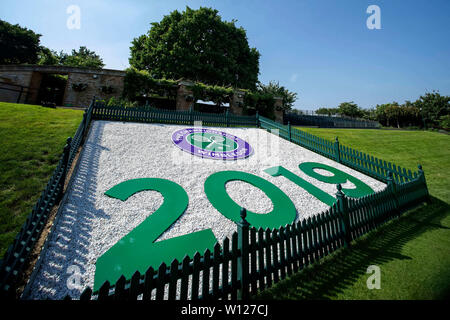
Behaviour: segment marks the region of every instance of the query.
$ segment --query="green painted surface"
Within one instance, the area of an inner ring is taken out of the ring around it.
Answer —
[[[337,200],[332,196],[305,180],[300,177],[287,169],[281,166],[274,166],[263,171],[274,177],[283,176],[296,184],[321,201],[325,203],[331,207]]]
[[[129,280],[136,270],[144,274],[149,267],[157,269],[163,261],[168,264],[174,259],[182,260],[187,255],[193,256],[196,251],[202,252],[206,249],[213,250],[216,238],[210,229],[194,232],[190,234],[161,241],[154,243],[155,240],[183,214],[189,203],[188,195],[182,187],[174,182],[165,179],[153,178],[143,178],[124,181],[111,188],[104,194],[124,201],[134,194],[146,190],[152,190],[160,192],[164,196],[164,201],[160,208],[151,215],[138,226],[125,236],[97,260],[94,284],[94,290],[98,290],[101,285],[107,280],[114,284],[120,276],[124,275]]]
[[[265,214],[258,214],[251,211],[247,210],[247,220],[253,227],[260,228],[278,228],[294,221],[296,214],[296,208],[288,196],[276,186],[264,179],[255,175],[238,171],[222,171],[213,174],[206,179],[204,187],[206,195],[213,206],[226,217],[235,222],[241,221],[240,212],[241,208],[228,194],[225,186],[227,182],[234,181],[241,181],[246,182],[262,190],[269,198],[273,204],[273,210]]]
[[[327,165],[319,163],[311,162],[305,162],[298,165],[303,172],[311,177],[323,182],[333,184],[343,184],[349,181],[355,185],[355,189],[350,189],[342,188],[342,190],[346,196],[354,198],[358,198],[374,193],[374,191],[366,184],[360,180],[354,177],[349,174]],[[325,170],[333,174],[333,176],[326,176],[316,172],[314,169],[320,169]]]

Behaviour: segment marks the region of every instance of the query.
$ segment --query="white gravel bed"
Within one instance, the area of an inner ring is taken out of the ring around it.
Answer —
[[[296,220],[324,211],[329,207],[284,177],[273,177],[262,171],[270,167],[280,165],[333,196],[336,192],[336,185],[321,182],[308,176],[298,169],[298,165],[303,162],[317,162],[329,165],[348,173],[366,183],[375,191],[383,190],[385,184],[322,156],[289,142],[263,130],[254,128],[211,128],[238,136],[248,142],[254,148],[254,154],[248,158],[235,161],[204,159],[189,154],[176,147],[171,140],[172,133],[184,126],[94,121],[80,159],[80,164],[73,182],[69,187],[66,201],[49,237],[47,249],[40,254],[42,262],[27,290],[29,299],[62,299],[68,294],[76,298],[86,286],[93,287],[96,260],[118,241],[143,221],[162,204],[163,198],[158,192],[148,191],[137,193],[125,201],[111,198],[103,194],[110,188],[123,181],[138,178],[161,178],[168,179],[181,185],[189,195],[189,205],[186,211],[157,241],[211,228],[219,242],[236,231],[236,225],[217,211],[208,200],[204,191],[204,182],[212,173],[225,170],[243,171],[262,177],[280,188],[295,204],[297,211]],[[239,204],[254,212],[263,214],[271,211],[273,207],[271,200],[260,190],[244,182],[234,181],[227,184],[226,188],[231,198]],[[69,267],[79,269],[79,286],[68,288],[67,282],[74,279],[73,272]],[[343,187],[352,187],[350,182]],[[322,170],[321,174],[330,174]]]

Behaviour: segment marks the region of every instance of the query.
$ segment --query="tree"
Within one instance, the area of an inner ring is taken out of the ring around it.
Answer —
[[[39,42],[40,44],[40,35],[26,28],[22,27],[17,24],[13,25],[0,19],[0,64],[35,64],[38,60],[38,53],[40,49]]]
[[[397,102],[394,102],[390,104],[385,108],[385,113],[389,124],[390,122],[391,124],[391,125],[395,123],[398,128],[400,128],[400,119],[402,115],[402,110],[400,106]]]
[[[67,66],[83,67],[90,68],[103,68],[104,66],[103,60],[95,52],[90,50],[84,46],[81,46],[77,52],[74,48],[71,55],[66,54],[61,52],[60,57],[60,64]]]
[[[338,109],[336,108],[329,108],[321,107],[323,108],[319,108],[314,112],[317,114],[321,115],[325,115],[330,116],[338,114]]]
[[[262,94],[269,94],[273,96],[274,97],[282,97],[283,99],[283,110],[288,111],[286,110],[291,110],[294,104],[294,103],[297,99],[297,93],[291,92],[283,86],[280,86],[279,82],[271,81],[270,81],[268,85],[265,85],[259,82],[258,83],[257,87],[257,91]]]
[[[437,125],[441,117],[450,114],[450,96],[441,96],[438,91],[432,91],[431,93],[427,92],[424,96],[420,96],[420,97],[414,104],[420,111],[422,118],[426,127],[427,124]]]
[[[38,55],[38,59],[37,64],[42,65],[59,65],[60,63],[61,55],[64,53],[58,54],[57,52],[43,46],[41,46]]]
[[[338,107],[338,113],[342,115],[354,118],[361,117],[363,116],[363,113],[359,106],[352,101],[350,102],[345,102],[341,103]]]
[[[230,22],[222,21],[217,10],[202,7],[196,11],[186,6],[186,11],[180,13],[176,10],[167,15],[159,22],[153,22],[147,34],[139,36],[132,41],[130,65],[140,70],[148,70],[154,78],[178,79],[183,78],[212,85],[233,86],[246,89],[255,89],[259,71],[259,52],[254,48],[250,48],[247,39],[245,30],[241,27],[237,28],[234,20]]]
[[[61,51],[58,53],[55,51],[48,48],[41,46],[38,56],[38,64],[43,65],[53,65],[72,66],[76,67],[97,68],[102,68],[104,64],[101,58],[95,52],[90,50],[84,46],[81,46],[78,51],[73,49],[70,55]]]

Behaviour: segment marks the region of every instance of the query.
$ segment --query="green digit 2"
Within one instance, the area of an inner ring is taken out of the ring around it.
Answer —
[[[169,180],[156,178],[143,178],[123,181],[104,193],[109,196],[124,201],[134,194],[146,190],[152,190],[160,192],[164,198],[164,202],[156,211],[120,240],[97,260],[94,284],[95,291],[107,280],[113,283],[123,274],[126,279],[130,279],[136,270],[143,273],[150,267],[157,269],[162,262],[170,263],[174,259],[182,260],[186,254],[192,257],[197,251],[202,252],[208,248],[212,251],[216,240],[212,230],[208,229],[154,243],[154,241],[184,213],[188,205],[189,200],[186,191],[178,184]]]

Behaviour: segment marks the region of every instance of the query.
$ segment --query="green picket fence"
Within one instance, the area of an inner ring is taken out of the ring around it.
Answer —
[[[428,200],[429,196],[423,171],[420,170],[418,177],[404,184],[397,185],[390,174],[388,178],[388,186],[385,190],[357,199],[349,199],[341,191],[342,187],[337,185],[337,203],[322,213],[276,229],[255,229],[246,220],[246,209],[241,209],[241,220],[237,225],[237,231],[232,236],[231,241],[226,237],[221,245],[217,242],[212,253],[208,249],[201,255],[198,251],[191,259],[188,255],[181,262],[175,259],[168,265],[162,263],[157,271],[150,267],[144,274],[136,272],[129,281],[122,275],[113,285],[106,281],[97,292],[92,292],[91,288],[85,288],[79,300],[135,300],[141,298],[145,300],[225,300],[246,299],[314,263],[343,247],[351,248],[351,242],[371,231],[416,205]]]
[[[47,221],[50,212],[63,196],[63,189],[68,169],[72,164],[79,149],[83,145],[90,123],[95,120],[150,122],[191,125],[196,121],[202,121],[204,125],[225,126],[256,126],[273,132],[277,129],[281,137],[387,183],[388,187],[384,190],[360,199],[348,199],[338,190],[336,204],[323,213],[278,229],[266,230],[250,228],[245,219],[245,210],[242,215],[243,219],[231,239],[226,238],[221,245],[216,244],[213,252],[206,251],[184,259],[180,262],[175,260],[168,266],[163,263],[156,271],[151,268],[144,274],[136,272],[130,281],[121,276],[114,285],[107,282],[95,293],[88,287],[83,293],[80,299],[136,299],[140,294],[145,299],[228,299],[245,298],[273,284],[343,246],[349,246],[351,241],[416,205],[428,199],[428,190],[422,169],[415,173],[339,144],[338,140],[331,142],[293,128],[289,124],[285,126],[258,115],[252,117],[162,110],[145,107],[134,108],[108,107],[98,102],[94,98],[73,138],[68,139],[60,160],[49,182],[17,236],[0,263],[0,293],[2,297],[15,297],[17,288],[32,249],[35,245]]]
[[[335,117],[320,115],[300,115],[292,113],[286,113],[284,119],[285,117],[285,123],[289,122],[294,125],[305,126],[316,126],[322,128],[348,128],[371,129],[376,129],[380,128],[380,124],[375,121],[353,119],[349,118]]]
[[[111,106],[107,106],[97,101],[94,106],[93,115],[95,120],[130,121],[134,122],[157,123],[184,125],[192,125],[197,121],[201,121],[203,126],[222,126],[226,127],[235,126],[256,126],[257,122],[257,118],[254,116],[242,116],[226,113],[221,114],[213,113],[205,113],[194,111],[182,111],[158,109],[147,106],[132,108],[128,108]]]
[[[279,136],[285,139],[297,144],[314,152],[320,154],[381,181],[387,182],[388,172],[392,172],[394,180],[398,183],[404,183],[417,177],[417,172],[412,172],[394,164],[382,160],[351,148],[344,146],[340,144],[338,138],[333,142],[307,133],[298,129],[291,127],[290,123],[287,125],[282,125],[269,119],[260,116],[259,121],[260,127],[271,132],[275,130],[279,130]]]
[[[28,217],[0,262],[0,297],[15,298],[17,287],[22,277],[31,252],[39,238],[48,220],[49,215],[51,211],[62,199],[67,173],[72,164],[80,146],[82,146],[90,123],[93,109],[93,102],[83,115],[83,120],[80,124],[73,138],[68,138],[57,166],[54,171],[46,187],[37,201]]]

